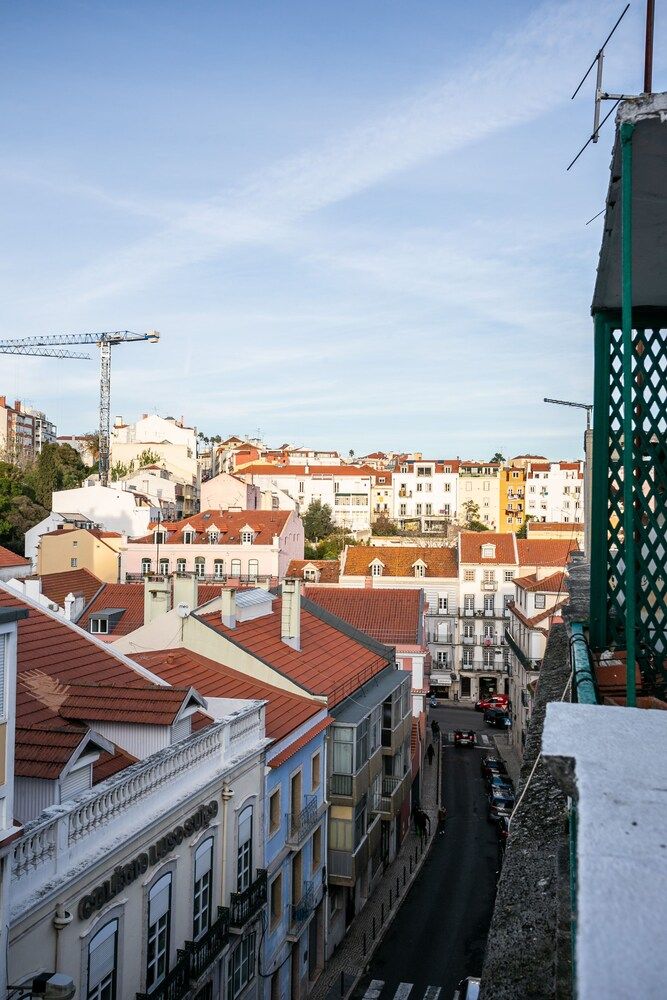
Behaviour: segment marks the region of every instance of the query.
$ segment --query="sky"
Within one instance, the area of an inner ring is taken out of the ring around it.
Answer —
[[[160,343],[122,345],[113,355],[112,413],[131,421],[146,411],[181,417],[209,435],[258,434],[267,441],[366,452],[382,449],[463,458],[534,452],[556,459],[581,455],[584,412],[545,404],[543,396],[590,402],[592,394],[592,327],[589,311],[603,219],[585,224],[604,207],[613,134],[611,120],[569,173],[564,169],[592,131],[593,77],[573,102],[569,97],[624,5],[620,0],[467,0],[188,0],[77,0],[24,0],[4,6],[0,18],[0,212],[0,334],[3,338],[114,329],[160,330]],[[98,360],[93,346],[91,362],[0,357],[0,392],[44,409],[64,435],[89,431],[97,424]],[[604,85],[608,90],[638,93],[642,82],[643,2],[634,2],[606,52]],[[654,89],[667,89],[667,11],[657,6]]]

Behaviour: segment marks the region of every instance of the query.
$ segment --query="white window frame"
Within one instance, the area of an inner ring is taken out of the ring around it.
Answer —
[[[546,595],[543,593],[534,593],[534,604],[535,610],[544,610],[546,607]]]
[[[187,571],[186,566],[187,568],[187,560],[184,558],[178,558],[176,562],[176,572],[179,574],[183,574]]]
[[[107,922],[95,932],[88,942],[86,953],[86,1000],[116,1000],[117,994],[118,960],[119,918],[115,917]],[[113,936],[113,966],[106,971],[95,982],[91,984],[91,958],[93,950],[101,947]]]
[[[143,557],[141,561],[141,576],[149,576],[152,572],[152,559],[149,557]]]
[[[193,940],[198,940],[209,928],[211,923],[212,903],[214,838],[210,835],[198,844],[194,853],[193,863],[194,873],[193,898]],[[201,873],[197,873],[201,862]],[[205,854],[209,854],[206,860]],[[204,867],[208,863],[208,867]]]
[[[173,880],[173,872],[167,872],[157,879],[150,889],[148,895],[148,921],[146,963],[146,990],[150,991],[160,984],[166,976],[169,970],[171,927],[171,911]],[[151,904],[152,898],[162,892],[164,886],[168,886],[168,906],[164,912],[157,916],[151,924]],[[162,959],[164,964],[161,972],[159,971]],[[151,956],[151,945],[156,949]]]
[[[254,931],[241,940],[230,956],[228,972],[228,1000],[235,1000],[239,996],[252,980],[255,974],[255,952],[256,934]]]
[[[248,804],[239,812],[237,820],[237,892],[242,892],[249,887],[252,881],[253,839],[254,812],[252,804]],[[246,828],[249,828],[249,836],[245,835]]]
[[[109,622],[107,618],[91,618],[90,623],[90,630],[91,634],[109,634]]]

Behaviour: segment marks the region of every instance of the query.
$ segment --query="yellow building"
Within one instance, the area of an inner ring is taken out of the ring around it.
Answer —
[[[525,467],[511,466],[500,470],[500,488],[499,531],[504,532],[515,532],[519,530],[525,521],[525,505],[526,471]]]
[[[124,538],[120,533],[93,529],[77,528],[64,525],[57,530],[41,536],[38,548],[38,572],[40,576],[47,574],[64,572],[73,569],[85,568],[104,582],[115,583],[119,581],[120,551],[124,544]]]

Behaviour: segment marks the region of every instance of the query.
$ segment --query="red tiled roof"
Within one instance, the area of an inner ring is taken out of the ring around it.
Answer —
[[[573,539],[529,539],[516,539],[520,566],[528,566],[532,565],[544,567],[552,566],[566,567],[570,552],[578,550],[578,542]]]
[[[514,534],[510,532],[503,533],[497,532],[464,532],[460,533],[460,563],[465,564],[492,564],[511,565],[517,563],[516,539]],[[495,546],[495,555],[491,558],[482,558],[482,547],[490,544]]]
[[[455,547],[439,546],[428,547],[416,546],[366,546],[361,545],[347,547],[342,572],[343,576],[371,576],[371,563],[378,559],[383,565],[383,576],[396,577],[415,577],[414,564],[420,560],[426,564],[425,577],[430,578],[458,578],[456,551]]]
[[[296,650],[281,640],[281,616],[282,598],[273,601],[273,612],[269,614],[237,624],[234,630],[222,625],[220,612],[200,616],[202,621],[282,674],[287,676],[310,693],[327,696],[329,706],[333,707],[359,687],[361,683],[383,670],[388,664],[388,659],[332,625],[322,620],[314,613],[302,607],[300,649]]]
[[[85,630],[90,631],[90,619],[109,609],[126,609],[114,626],[110,625],[110,631],[105,634],[116,638],[127,635],[144,625],[144,587],[142,583],[123,583],[119,584],[105,584],[77,623]],[[216,598],[220,597],[222,584],[198,584],[198,606],[201,606]]]
[[[167,682],[178,685],[191,684],[205,697],[213,697],[268,700],[266,715],[266,734],[277,742],[323,710],[323,704],[281,689],[185,648],[175,648],[136,654],[132,658]]]
[[[322,732],[334,722],[333,716],[328,716],[321,721],[284,749],[276,756],[267,761],[268,766],[275,768],[280,766],[296,754],[300,750],[307,746],[315,736]]]
[[[584,531],[584,524],[579,522],[550,522],[528,521],[528,534],[543,532],[557,531],[575,533]]]
[[[59,714],[65,718],[88,722],[100,721],[171,726],[189,694],[189,688],[150,686],[143,688],[135,686],[131,687],[96,684],[90,685],[74,684],[67,687],[67,695],[59,710]]]
[[[555,616],[569,601],[569,597],[565,597],[563,600],[559,601],[551,607],[541,611],[529,619],[515,602],[510,602],[509,606],[513,614],[528,628],[533,629],[538,627],[540,623]],[[545,634],[547,634],[547,629],[541,629]]]
[[[58,573],[45,574],[41,576],[41,588],[44,595],[60,607],[64,606],[65,597],[70,593],[77,594],[82,594],[87,604],[103,585],[102,581],[87,569],[82,568]]]
[[[322,475],[331,476],[370,476],[376,474],[376,470],[366,467],[335,465],[330,466],[317,464],[301,465],[275,465],[267,463],[254,463],[243,467],[240,471],[242,475],[253,475],[274,476],[278,475],[295,476],[303,476],[307,475],[314,476]],[[308,467],[308,473],[305,472]]]
[[[106,753],[102,753],[98,761],[93,764],[93,785],[101,782],[137,762],[137,758],[132,755],[121,747],[115,746],[115,752],[113,755]],[[207,724],[210,724],[210,720],[207,720]]]
[[[174,522],[160,522],[160,529],[167,532],[167,544],[183,544],[183,530],[190,529],[195,532],[193,544],[208,544],[208,528],[215,527],[219,533],[218,544],[240,544],[240,532],[247,524],[255,533],[253,544],[272,544],[273,537],[282,533],[292,511],[220,511],[208,510]],[[150,534],[137,538],[128,539],[128,545],[153,543],[154,537],[153,532],[158,526],[157,521],[149,524]]]
[[[564,571],[559,571],[539,580],[535,573],[521,578],[516,578],[512,581],[515,585],[526,591],[537,591],[547,593],[558,593],[562,592],[565,575]]]
[[[305,592],[306,597],[359,630],[385,644],[392,645],[420,643],[422,638],[422,591],[417,589],[375,589],[306,587]]]
[[[22,556],[19,555],[0,545],[0,568],[8,568],[18,566],[23,566],[30,565],[30,561]]]
[[[340,564],[339,560],[330,559],[328,560],[292,560],[289,565],[286,576],[303,579],[303,571],[306,566],[312,566],[319,570],[319,583],[337,583],[339,578],[340,568]]]

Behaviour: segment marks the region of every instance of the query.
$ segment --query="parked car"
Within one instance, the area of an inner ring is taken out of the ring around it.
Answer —
[[[484,720],[486,724],[499,728],[511,727],[511,718],[506,707],[492,707],[484,710]]]
[[[466,731],[464,730],[454,730],[454,742],[455,746],[462,745],[470,745],[474,746],[476,741],[476,736],[475,731],[471,730]]]
[[[480,989],[480,978],[476,977],[467,977],[460,981],[454,993],[453,1000],[478,1000]]]
[[[513,793],[503,791],[496,789],[489,793],[488,800],[488,819],[492,822],[496,823],[503,817],[510,818],[515,802]]]
[[[497,822],[497,830],[501,845],[504,849],[509,833],[509,816],[501,815]]]
[[[495,789],[507,789],[514,795],[514,789],[510,778],[506,775],[492,774],[491,775],[487,774],[485,777],[488,790],[492,791]]]
[[[503,775],[507,775],[507,770],[503,760],[502,759],[490,755],[481,758],[481,768],[483,775],[491,773]]]
[[[475,711],[484,711],[488,708],[497,707],[507,707],[509,702],[508,695],[502,694],[494,694],[481,699],[476,702],[475,707]]]

